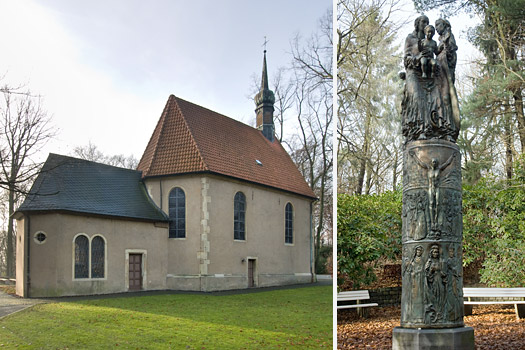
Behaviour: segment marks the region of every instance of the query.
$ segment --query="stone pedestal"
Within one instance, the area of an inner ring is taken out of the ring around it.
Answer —
[[[393,333],[393,350],[474,350],[474,330],[470,327],[462,327],[443,329],[415,329],[395,327]]]

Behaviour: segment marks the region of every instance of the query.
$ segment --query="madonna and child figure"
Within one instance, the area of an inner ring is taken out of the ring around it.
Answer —
[[[404,51],[404,66],[407,72],[403,75],[406,79],[402,105],[402,132],[406,139],[406,142],[436,138],[455,142],[459,132],[459,109],[457,95],[454,86],[454,71],[456,63],[456,53],[457,47],[451,31],[450,23],[445,20],[439,20],[435,23],[440,37],[440,42],[438,46],[432,38],[435,32],[434,27],[429,25],[428,17],[423,15],[416,19],[414,31],[406,37]],[[438,56],[434,60],[434,55]]]

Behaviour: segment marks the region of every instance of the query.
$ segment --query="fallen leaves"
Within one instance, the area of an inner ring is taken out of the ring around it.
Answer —
[[[354,309],[338,310],[338,323],[337,327],[338,349],[365,349],[390,350],[392,346],[392,334],[393,328],[400,325],[400,307],[380,307],[368,308],[369,314],[367,318],[358,318]],[[474,327],[476,350],[492,350],[525,349],[525,319],[517,320],[513,305],[475,305],[473,311],[473,315],[464,317],[465,326]]]

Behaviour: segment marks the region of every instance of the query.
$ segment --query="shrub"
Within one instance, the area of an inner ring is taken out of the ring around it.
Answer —
[[[338,285],[342,284],[345,279],[350,282],[352,288],[357,289],[362,285],[373,282],[376,278],[373,269],[381,257],[388,259],[399,259],[401,252],[401,191],[395,191],[377,195],[356,195],[338,194],[337,225]]]
[[[463,186],[463,205],[464,265],[477,262],[482,264],[480,271],[481,281],[491,286],[510,287],[525,286],[525,178],[523,170],[523,164],[524,156],[516,164],[515,177],[511,180],[497,180],[490,177],[484,178],[475,185]]]

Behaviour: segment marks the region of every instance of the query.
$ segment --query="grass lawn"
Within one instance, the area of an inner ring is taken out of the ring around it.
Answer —
[[[332,348],[332,288],[328,285],[302,288],[232,295],[182,294],[113,298],[83,301],[42,304],[0,319],[0,348],[89,349],[111,349],[115,348],[136,349],[253,349]]]

